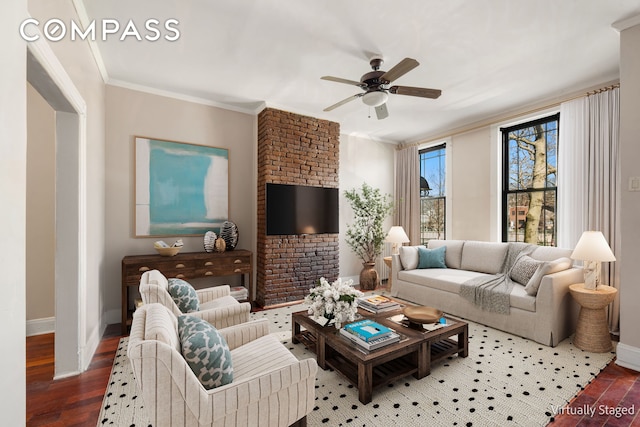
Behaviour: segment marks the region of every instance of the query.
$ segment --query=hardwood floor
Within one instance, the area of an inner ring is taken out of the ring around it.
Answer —
[[[556,417],[555,421],[549,424],[550,427],[597,426],[640,426],[640,374],[635,371],[617,366],[614,360],[568,405],[568,410],[562,415]],[[621,411],[633,409],[634,414],[625,414],[619,413],[617,418],[614,411]],[[593,414],[585,414],[585,408],[592,408]]]
[[[26,338],[26,388],[27,426],[75,427],[84,426],[96,427],[103,397],[120,337],[120,324],[109,326],[97,350],[89,369],[81,375],[53,381],[54,335],[49,334]],[[570,404],[570,408],[581,408],[595,404],[596,416],[566,414],[558,416],[549,426],[554,427],[587,426],[640,426],[640,373],[620,367],[611,362]],[[598,408],[602,405],[609,408],[629,408],[635,405],[635,415],[617,418],[612,415],[600,414]]]
[[[120,324],[108,327],[87,371],[80,375],[53,381],[54,369],[54,334],[47,334],[26,338],[26,416],[27,426],[73,427],[88,426],[95,427],[97,422],[115,354],[120,337]]]

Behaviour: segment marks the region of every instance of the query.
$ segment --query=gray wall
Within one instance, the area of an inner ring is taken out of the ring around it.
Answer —
[[[640,322],[640,280],[638,274],[638,266],[640,262],[640,192],[628,192],[628,178],[640,176],[640,55],[638,54],[640,45],[640,23],[621,32],[621,52],[620,56],[621,84],[621,116],[620,131],[621,155],[620,170],[622,194],[620,207],[622,236],[621,241],[621,259],[617,261],[621,269],[620,278],[621,282],[620,301],[620,343],[618,347],[618,364],[640,370],[640,334],[637,329]]]
[[[27,303],[26,312],[26,321],[55,317],[55,283],[54,278],[55,254],[55,112],[51,107],[31,85],[27,84],[27,214],[27,244],[26,299]]]
[[[191,102],[174,99],[115,86],[107,86],[106,108],[107,126],[106,136],[107,144],[105,161],[106,169],[106,213],[105,217],[106,247],[103,294],[107,323],[120,323],[121,291],[121,260],[125,255],[154,254],[153,243],[157,240],[164,240],[171,244],[178,237],[154,238],[136,238],[134,231],[134,136],[140,136],[212,146],[229,149],[229,217],[239,228],[239,248],[255,251],[256,173],[256,116]],[[203,237],[181,237],[185,245],[183,252],[203,251]]]

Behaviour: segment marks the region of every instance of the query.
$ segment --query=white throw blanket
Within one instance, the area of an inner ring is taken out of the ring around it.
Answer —
[[[509,314],[510,310],[510,296],[514,283],[511,279],[509,273],[518,258],[521,254],[529,254],[533,252],[537,246],[525,243],[513,242],[509,243],[507,255],[502,265],[500,273],[493,275],[473,278],[461,284],[460,295],[469,301],[479,306],[484,310],[504,314]]]

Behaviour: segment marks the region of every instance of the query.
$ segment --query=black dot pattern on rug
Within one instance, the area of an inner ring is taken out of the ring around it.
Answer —
[[[307,416],[308,425],[347,426],[401,426],[446,425],[464,426],[505,425],[544,425],[553,420],[556,413],[551,405],[562,406],[587,384],[612,358],[613,354],[588,354],[574,347],[569,338],[553,348],[469,322],[469,354],[467,358],[448,356],[433,364],[429,375],[419,380],[410,375],[375,389],[370,403],[362,404],[358,398],[358,388],[332,369],[318,369],[314,386],[315,398],[313,410]],[[101,425],[134,425],[139,427],[148,425],[141,396],[130,372],[130,364],[126,357],[126,337],[119,346],[99,419]],[[299,359],[316,357],[312,350],[305,347],[303,343],[293,344],[291,340],[291,313],[307,309],[303,304],[271,310],[262,310],[251,313],[251,320],[268,318],[270,331]],[[120,422],[128,410],[136,415],[125,423]]]

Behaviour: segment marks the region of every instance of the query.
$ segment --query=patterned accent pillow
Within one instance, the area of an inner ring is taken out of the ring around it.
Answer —
[[[509,273],[510,278],[514,281],[524,286],[526,286],[531,278],[534,274],[538,268],[543,262],[534,259],[527,255],[520,255],[512,267]]]
[[[187,363],[201,383],[207,390],[231,383],[233,379],[233,370],[230,350],[223,336],[210,324],[202,319],[187,315],[180,315],[178,319],[178,331],[182,348],[182,354]]]
[[[528,295],[536,296],[542,280],[545,275],[552,274],[569,269],[573,266],[573,261],[567,257],[563,257],[552,261],[547,261],[542,263],[525,287],[525,290]]]
[[[434,249],[428,249],[422,246],[418,246],[418,250],[419,258],[418,267],[419,269],[434,268],[447,268],[445,261],[446,246],[442,246],[438,248]]]
[[[172,278],[168,280],[168,291],[176,305],[182,313],[186,313],[199,311],[199,302],[197,294],[192,285],[181,279]]]

